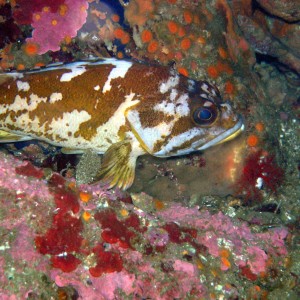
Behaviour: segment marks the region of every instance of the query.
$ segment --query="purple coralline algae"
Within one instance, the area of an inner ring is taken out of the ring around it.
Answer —
[[[38,12],[33,15],[33,20],[32,25],[33,29],[32,38],[27,39],[27,43],[34,43],[38,45],[38,53],[41,54],[45,53],[50,50],[53,51],[58,51],[60,48],[60,43],[67,39],[69,40],[77,35],[77,31],[82,27],[86,20],[87,14],[88,2],[85,0],[65,0],[64,3],[59,6],[56,12],[51,12],[49,8],[44,7],[41,12]]]

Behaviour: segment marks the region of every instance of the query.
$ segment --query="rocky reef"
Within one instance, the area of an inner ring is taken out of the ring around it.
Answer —
[[[215,84],[223,95],[245,119],[246,130],[239,138],[202,153],[168,159],[158,159],[147,156],[139,159],[135,183],[127,193],[116,189],[109,190],[101,183],[94,185],[88,184],[100,162],[99,156],[89,152],[82,156],[61,154],[59,149],[41,142],[30,142],[2,145],[0,150],[0,266],[3,271],[0,277],[0,299],[279,299],[299,299],[299,257],[299,147],[298,122],[300,91],[300,55],[299,51],[300,1],[220,0],[214,1],[170,0],[90,1],[80,0],[31,1],[27,0],[0,1],[0,71],[42,68],[50,63],[83,60],[92,57],[115,57],[173,66],[181,74],[197,80],[207,80]]]

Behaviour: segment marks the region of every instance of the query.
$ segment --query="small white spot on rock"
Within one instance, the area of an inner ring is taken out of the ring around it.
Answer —
[[[256,181],[256,183],[255,187],[259,188],[257,189],[262,189],[263,185],[263,178],[259,177],[258,177]]]

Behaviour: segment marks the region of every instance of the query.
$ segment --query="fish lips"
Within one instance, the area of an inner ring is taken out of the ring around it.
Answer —
[[[199,141],[193,142],[192,147],[195,151],[200,150],[204,150],[210,147],[226,142],[231,140],[240,134],[245,128],[244,120],[243,120],[242,116],[238,116],[238,120],[236,124],[231,128],[227,130],[213,139],[203,145],[199,147]]]

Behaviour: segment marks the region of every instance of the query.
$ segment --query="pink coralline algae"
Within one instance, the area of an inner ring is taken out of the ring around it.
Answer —
[[[65,0],[54,12],[46,5],[40,12],[36,12],[33,16],[33,20],[31,24],[34,29],[32,34],[32,38],[25,40],[29,43],[34,43],[38,45],[38,54],[43,54],[50,50],[53,51],[58,51],[60,48],[60,43],[64,41],[64,39],[69,39],[76,36],[78,30],[82,27],[86,20],[87,14],[88,2],[85,0]]]
[[[238,267],[242,267],[248,265],[253,274],[258,274],[266,270],[266,262],[270,255],[278,256],[287,255],[287,251],[282,240],[287,236],[287,229],[275,229],[266,236],[259,234],[252,233],[249,227],[244,223],[234,223],[229,217],[224,215],[220,212],[212,216],[208,211],[200,212],[196,209],[190,209],[177,205],[174,206],[157,214],[166,221],[179,223],[184,226],[191,226],[198,229],[197,241],[207,247],[209,254],[215,257],[219,257],[219,254],[223,247],[231,251],[233,261]],[[251,241],[251,246],[247,247],[247,241]]]
[[[16,20],[18,24],[26,25],[30,25],[33,20],[32,20],[34,12],[35,13],[40,12],[44,9],[46,8],[52,12],[53,13],[55,13],[58,9],[60,5],[64,4],[64,0],[41,0],[43,1],[37,0],[17,0],[15,1],[17,6],[13,14],[14,19]]]
[[[210,294],[232,296],[237,294],[236,283],[241,281],[241,289],[246,289],[262,276],[268,273],[269,267],[283,268],[283,260],[288,254],[284,240],[287,235],[287,229],[279,228],[255,234],[247,224],[233,219],[220,212],[215,214],[195,208],[187,208],[180,204],[169,203],[167,207],[150,213],[134,207],[131,201],[116,201],[115,196],[98,188],[89,190],[90,198],[86,203],[80,197],[82,187],[77,187],[74,182],[55,174],[48,179],[43,178],[37,179],[45,171],[9,156],[0,153],[0,202],[2,220],[0,225],[3,230],[0,257],[0,263],[5,274],[0,279],[0,292],[9,297],[13,295],[17,298],[30,292],[39,295],[43,287],[40,274],[44,274],[61,288],[72,286],[81,299],[98,299],[109,300],[127,297],[136,299],[145,298],[166,300],[171,299],[208,299]],[[23,286],[19,288],[18,281],[13,278],[23,278]],[[9,280],[13,289],[4,293]],[[84,212],[89,212],[92,218],[84,219]],[[34,281],[24,277],[30,273]],[[224,274],[230,274],[229,278],[222,280]],[[148,201],[155,201],[150,196]],[[231,283],[230,275],[234,277]]]
[[[51,199],[52,195],[50,194],[49,189],[45,185],[41,184],[41,181],[36,178],[31,178],[30,183],[28,182],[28,178],[24,176],[20,175],[21,170],[24,169],[25,165],[29,166],[27,162],[25,163],[16,159],[3,155],[3,153],[0,153],[0,158],[1,162],[0,169],[0,186],[9,190],[16,190],[18,194],[26,193],[27,196],[32,197],[38,197],[47,199]],[[34,173],[40,173],[33,167],[31,167],[35,170]],[[25,168],[28,176],[28,168]]]

